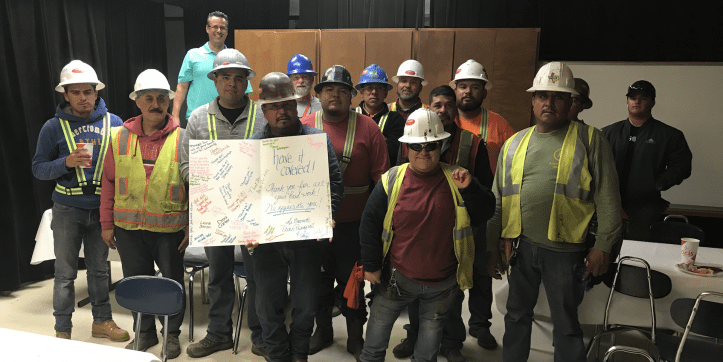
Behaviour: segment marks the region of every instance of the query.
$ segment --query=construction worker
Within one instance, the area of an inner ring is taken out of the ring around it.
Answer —
[[[315,88],[322,105],[322,110],[301,119],[301,123],[321,129],[328,135],[333,143],[343,176],[345,198],[335,219],[333,242],[323,244],[323,256],[322,263],[324,270],[319,286],[319,304],[316,320],[317,327],[310,343],[310,355],[333,344],[332,311],[335,301],[334,279],[340,291],[344,290],[355,263],[360,260],[359,227],[362,212],[368,198],[370,182],[377,182],[390,165],[385,140],[377,124],[369,117],[350,110],[351,100],[356,94],[350,73],[341,65],[334,65],[327,70]],[[348,308],[346,298],[340,297],[343,301],[341,311],[346,320],[348,334],[347,351],[358,359],[363,346],[363,328],[367,314],[364,297],[363,282],[358,294],[359,309]]]
[[[491,168],[494,172],[497,167],[497,160],[502,144],[516,132],[501,115],[481,107],[489,89],[492,85],[483,66],[474,60],[470,59],[458,67],[454,79],[448,84],[455,90],[459,115],[455,121],[460,127],[477,135],[486,143]]]
[[[398,98],[395,102],[388,105],[390,110],[398,112],[406,120],[411,113],[420,108],[427,108],[427,104],[423,104],[419,96],[423,88],[428,83],[424,78],[424,70],[422,64],[415,60],[411,59],[403,62],[400,66],[396,75],[391,78],[397,83],[397,92]]]
[[[451,136],[444,128],[437,114],[427,109],[420,109],[409,115],[401,141],[409,147],[409,162],[389,170],[375,187],[364,209],[361,229],[362,257],[365,279],[373,283],[375,292],[361,360],[368,362],[384,361],[392,328],[402,309],[415,300],[419,300],[419,319],[418,342],[415,346],[412,361],[436,362],[442,334],[452,305],[460,292],[471,287],[475,248],[472,228],[488,219],[494,210],[494,199],[491,192],[480,184],[467,170],[441,162],[443,142]]]
[[[87,275],[88,293],[91,301],[93,320],[91,336],[106,338],[117,342],[126,341],[130,338],[128,333],[117,326],[113,320],[109,298],[108,248],[102,241],[99,215],[101,179],[106,148],[109,142],[111,127],[121,126],[122,122],[119,117],[107,111],[104,101],[97,92],[105,87],[91,66],[79,60],[73,60],[62,69],[56,91],[63,94],[64,100],[57,107],[55,116],[46,122],[40,132],[32,166],[33,175],[40,180],[56,180],[56,186],[52,194],[53,206],[51,227],[53,231],[55,259],[55,273],[53,293],[53,303],[56,337],[71,339],[72,319],[75,303],[74,281],[77,277],[79,250],[83,244]]]
[[[586,109],[590,109],[593,104],[592,100],[589,98],[590,90],[588,83],[584,80],[580,78],[574,78],[574,88],[578,93],[578,95],[572,97],[573,101],[568,118],[573,121],[579,122],[584,124],[585,122],[579,118],[579,113]]]
[[[297,99],[297,112],[300,118],[317,111],[321,110],[321,105],[318,99],[310,94],[313,87],[314,78],[317,74],[313,69],[312,63],[309,58],[302,54],[295,54],[289,61],[287,65],[287,71],[286,75],[292,80],[294,87],[295,93],[301,97]]]
[[[438,115],[446,132],[452,135],[444,140],[441,147],[441,160],[448,164],[462,167],[468,170],[488,189],[492,186],[493,174],[489,166],[489,160],[485,146],[479,137],[458,127],[454,121],[457,114],[456,97],[453,89],[446,85],[433,89],[429,97],[430,109]],[[492,295],[492,278],[488,275],[486,265],[486,226],[484,222],[475,232],[475,259],[473,271],[473,286],[469,291],[470,335],[477,337],[481,346],[483,342],[490,344],[490,339],[497,345],[496,341],[489,331],[491,315]],[[460,351],[467,334],[462,316],[462,305],[465,293],[459,290],[447,318],[443,331],[440,352],[450,362],[464,362],[465,360]],[[405,326],[407,337],[393,349],[394,356],[402,360],[413,355],[419,329],[419,301],[414,301],[408,306],[410,324]],[[404,154],[409,154],[406,146]]]
[[[291,361],[298,362],[307,360],[309,348],[309,340],[314,327],[314,320],[317,310],[317,289],[313,287],[318,283],[321,271],[321,244],[316,240],[299,240],[264,244],[249,243],[245,246],[253,249],[254,271],[257,283],[256,303],[258,315],[261,323],[269,361]],[[261,78],[258,103],[268,122],[263,131],[253,136],[254,139],[261,139],[322,133],[322,131],[307,125],[301,125],[298,117],[296,100],[302,96],[294,93],[294,85],[289,77],[279,72],[272,72]],[[344,189],[341,172],[331,140],[327,137],[327,143],[332,219],[342,203]],[[287,303],[287,280],[290,287],[290,299],[294,309],[290,331],[286,330],[284,309]]]
[[[691,175],[692,167],[692,154],[684,135],[681,131],[652,117],[652,109],[655,104],[656,90],[649,81],[641,80],[632,84],[628,89],[627,95],[628,119],[604,127],[603,131],[612,148],[618,175],[623,208],[629,219],[629,228],[625,238],[648,241],[650,237],[650,226],[661,219],[661,214],[670,204],[661,197],[661,192],[681,183]]]
[[[361,73],[359,82],[355,87],[363,97],[362,101],[356,109],[356,112],[371,117],[379,126],[386,140],[387,148],[390,160],[390,164],[395,164],[399,149],[399,143],[398,138],[402,136],[405,119],[397,112],[390,111],[385,101],[388,91],[392,89],[392,85],[388,81],[387,75],[383,68],[375,64],[371,64]]]
[[[101,200],[101,219],[103,241],[112,249],[117,249],[121,259],[124,277],[156,274],[156,265],[163,276],[174,280],[183,286],[184,282],[183,256],[189,240],[188,217],[188,191],[179,172],[179,140],[184,132],[177,119],[167,112],[174,94],[165,76],[155,69],[149,69],[140,73],[129,96],[141,111],[141,115],[125,121],[122,127],[113,128],[104,165]],[[138,338],[138,350],[144,351],[159,343],[153,314],[145,314],[139,319],[137,314],[133,314],[135,327],[140,331]],[[184,310],[177,314],[168,317],[167,358],[172,359],[180,355],[179,335],[184,316]],[[133,349],[134,342],[130,342],[125,348]],[[164,317],[158,317],[162,325]]]
[[[226,48],[225,43],[229,29],[229,20],[227,15],[219,11],[215,11],[208,14],[207,18],[206,31],[208,35],[209,41],[201,47],[190,49],[185,56],[178,76],[178,80],[172,113],[180,121],[180,113],[183,103],[187,100],[187,107],[184,119],[188,120],[195,109],[213,100],[218,94],[215,86],[206,76],[213,66],[213,61],[218,53]],[[252,88],[250,84],[246,87],[246,93],[252,93]]]
[[[494,216],[488,223],[488,272],[497,279],[510,267],[508,278],[509,288],[503,345],[503,361],[528,361],[532,322],[540,284],[544,284],[552,317],[554,354],[554,361],[587,361],[582,333],[578,319],[577,308],[582,300],[591,275],[600,276],[607,270],[611,248],[621,236],[620,198],[612,151],[600,130],[568,119],[575,91],[572,71],[561,62],[550,62],[538,71],[528,92],[532,92],[532,107],[536,125],[517,133],[505,143],[500,157],[493,187],[497,203]],[[588,248],[585,242],[590,220],[597,211],[598,225],[594,246]]]
[[[189,140],[194,139],[246,139],[265,128],[266,122],[258,106],[245,95],[248,81],[254,77],[255,73],[245,56],[236,49],[225,49],[213,60],[213,68],[206,76],[215,83],[218,95],[213,101],[196,109],[189,120],[185,136],[182,140],[183,148],[181,155],[181,176],[188,183],[189,171]],[[209,294],[211,301],[207,334],[204,339],[187,347],[188,356],[195,358],[203,357],[215,352],[232,348],[232,322],[231,318],[236,294],[233,280],[234,260],[234,246],[215,246],[204,248],[209,262]],[[261,337],[261,327],[255,311],[255,279],[252,271],[254,259],[242,248],[244,263],[247,271],[248,315],[247,322],[251,331],[252,353],[259,355],[265,354]]]

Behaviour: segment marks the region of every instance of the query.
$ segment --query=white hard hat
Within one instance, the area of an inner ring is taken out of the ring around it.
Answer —
[[[404,128],[403,136],[399,138],[399,142],[408,143],[423,143],[444,140],[452,135],[445,131],[441,120],[437,114],[429,109],[424,108],[420,108],[409,115]]]
[[[150,90],[162,92],[167,92],[170,99],[174,99],[175,92],[171,90],[167,78],[159,71],[155,69],[147,69],[139,74],[135,83],[133,92],[129,94],[130,99],[135,100],[139,91]]]
[[[77,84],[95,84],[95,90],[101,90],[106,86],[101,82],[100,82],[94,69],[89,65],[79,60],[72,60],[61,70],[60,77],[60,83],[55,88],[56,92],[64,93],[65,91],[64,85]]]
[[[574,77],[572,72],[568,66],[561,62],[550,62],[541,67],[538,71],[533,81],[533,86],[527,90],[527,92],[544,91],[566,92],[575,95],[580,95],[574,88]]]
[[[399,78],[404,76],[409,77],[416,77],[422,80],[421,84],[423,86],[427,85],[427,81],[424,78],[424,69],[421,63],[415,60],[411,59],[403,62],[400,66],[396,75],[392,77],[393,81],[399,83]]]
[[[454,79],[448,85],[454,89],[456,88],[456,82],[459,80],[465,80],[469,79],[478,80],[485,82],[485,89],[490,89],[492,85],[483,66],[478,62],[472,59],[469,59],[458,67],[455,73]]]
[[[232,68],[239,69],[245,69],[248,73],[246,79],[249,80],[255,77],[256,73],[250,67],[247,58],[239,51],[233,48],[228,48],[219,52],[214,59],[212,70],[207,75],[208,79],[214,80],[216,72],[222,69]]]

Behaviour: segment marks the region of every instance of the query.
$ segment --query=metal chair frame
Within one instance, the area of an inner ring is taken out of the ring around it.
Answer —
[[[235,327],[233,339],[233,345],[232,354],[238,354],[238,348],[243,318],[243,314],[246,298],[248,287],[248,285],[244,285],[243,289],[241,289],[240,280],[246,278],[246,272],[243,263],[236,262],[234,269],[234,279],[237,296],[239,302],[238,305],[236,325]]]
[[[181,313],[185,307],[185,294],[182,285],[174,280],[162,277],[141,275],[125,278],[119,281],[116,287],[116,300],[119,305],[136,313],[135,334],[133,349],[138,351],[141,323],[141,317],[145,314],[164,317],[163,328],[163,341],[161,357],[163,362],[167,361],[168,324],[169,316]]]
[[[654,358],[646,351],[642,349],[633,347],[619,346],[611,346],[607,351],[604,357],[603,362],[608,362],[613,354],[620,352],[634,355],[638,355],[646,357],[650,362],[655,362]]]
[[[206,286],[205,269],[210,266],[208,261],[192,261],[184,260],[184,271],[189,277],[188,287],[189,307],[189,343],[194,341],[193,333],[194,329],[194,305],[193,288],[196,272],[201,271],[201,286],[202,300],[204,304],[209,304],[210,302]]]
[[[685,346],[687,340],[693,328],[693,324],[697,313],[701,305],[701,303],[705,297],[711,296],[716,297],[723,299],[723,293],[719,292],[707,291],[699,294],[695,300],[695,303],[692,308],[690,316],[685,327],[685,331],[680,339],[680,342],[676,353],[675,362],[680,362],[681,360],[683,350]],[[674,318],[675,323],[682,327],[682,325],[679,321]],[[674,308],[675,302],[671,306],[671,310]],[[693,331],[693,333],[701,333],[697,331]],[[723,356],[720,358],[723,359]],[[705,333],[702,335],[706,335]]]

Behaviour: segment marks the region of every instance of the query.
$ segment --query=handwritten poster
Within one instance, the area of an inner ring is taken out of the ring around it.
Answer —
[[[248,240],[263,243],[324,238],[332,237],[332,227],[327,147],[325,134],[316,134],[258,140],[191,140],[189,146],[190,246],[244,245]]]

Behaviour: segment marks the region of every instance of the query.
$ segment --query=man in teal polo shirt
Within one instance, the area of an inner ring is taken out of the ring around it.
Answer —
[[[187,97],[187,109],[185,119],[188,119],[193,111],[200,106],[208,103],[218,96],[214,82],[207,78],[207,74],[211,71],[216,54],[227,47],[224,43],[228,34],[228,16],[220,11],[215,11],[208,14],[206,29],[210,40],[201,47],[192,49],[187,52],[178,76],[178,83],[174,100],[172,114],[180,120],[180,111],[184,101]],[[245,93],[251,93],[252,89],[249,82]]]

